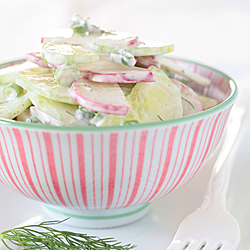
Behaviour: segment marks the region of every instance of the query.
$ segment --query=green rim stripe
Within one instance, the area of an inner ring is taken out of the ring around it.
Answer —
[[[60,211],[56,209],[49,207],[51,206],[45,205],[44,205],[47,209],[58,214],[61,214],[67,217],[75,218],[77,219],[94,220],[99,220],[114,219],[126,217],[133,215],[143,210],[148,207],[150,203],[148,203],[141,207],[136,210],[126,213],[118,215],[102,216],[85,216],[73,214],[65,212]]]
[[[32,124],[28,124],[23,122],[19,122],[3,118],[0,118],[0,124],[7,125],[14,127],[18,127],[26,129],[30,129],[47,131],[66,132],[92,132],[90,133],[97,132],[108,132],[136,130],[142,130],[159,127],[172,126],[187,122],[191,122],[197,119],[201,119],[203,118],[219,112],[232,105],[235,101],[238,94],[238,90],[237,86],[235,82],[232,78],[220,71],[209,66],[189,60],[186,60],[181,58],[175,57],[175,59],[181,60],[185,62],[194,63],[198,65],[214,71],[218,73],[224,77],[228,80],[231,88],[231,93],[229,97],[225,101],[218,105],[210,109],[192,115],[170,120],[166,121],[148,123],[140,124],[135,124],[132,126],[112,126],[98,127],[88,126],[84,127],[70,126],[53,126]]]

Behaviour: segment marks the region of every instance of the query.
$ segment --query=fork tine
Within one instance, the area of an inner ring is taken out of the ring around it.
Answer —
[[[167,249],[168,250],[181,250],[184,248],[181,248],[181,245],[184,243],[180,241],[177,241],[173,240]]]
[[[189,247],[182,249],[185,250],[183,249],[188,250],[198,250],[202,249],[203,250],[203,248],[201,247],[205,246],[206,242],[205,240],[192,240],[188,246]]]
[[[186,248],[186,246],[188,246],[190,242],[190,240],[186,239],[185,241],[179,240],[173,240],[167,249],[168,250],[185,250]]]
[[[223,241],[222,246],[219,250],[233,250],[237,249],[237,246],[231,246],[233,245],[229,242],[224,242]]]
[[[217,241],[218,242],[214,241],[210,241],[208,242],[207,242],[204,248],[201,249],[204,250],[221,250],[223,245],[222,243]],[[229,248],[224,249],[227,250],[231,248]]]

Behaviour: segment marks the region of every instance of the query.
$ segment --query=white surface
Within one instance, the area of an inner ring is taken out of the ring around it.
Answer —
[[[188,184],[165,197],[152,202],[152,212],[139,221],[126,226],[112,229],[98,230],[82,229],[82,232],[103,237],[111,236],[124,243],[130,243],[138,245],[137,250],[165,250],[170,243],[180,222],[190,213],[194,211],[201,204],[206,188],[211,169],[216,158],[216,154],[208,163]],[[250,128],[248,127],[250,120],[250,110],[247,108],[247,113],[243,120],[243,125],[235,144],[239,148],[232,151],[237,153],[233,163],[234,166],[228,194],[227,207],[234,217],[238,220],[241,230],[241,242],[238,250],[250,250],[250,198],[249,194],[250,182],[250,170],[249,166],[250,158],[249,150],[250,146],[249,137],[250,139]],[[34,201],[28,199],[8,189],[0,183],[0,231],[14,227],[26,220],[42,214],[42,205]],[[249,107],[250,103],[249,99],[250,87],[248,87],[248,81],[242,81],[241,92],[238,101],[238,105],[245,104]],[[67,230],[74,230],[68,226]]]
[[[184,246],[190,250],[194,250],[203,247],[207,249],[220,247],[233,250],[237,250],[240,240],[240,227],[237,220],[229,213],[226,207],[226,198],[234,160],[234,156],[231,152],[234,145],[242,124],[242,119],[245,112],[245,107],[235,107],[231,112],[227,127],[225,138],[218,157],[212,171],[205,196],[201,205],[192,213],[187,216],[181,223],[178,228],[173,240],[167,250],[174,250],[179,247],[184,249]]]

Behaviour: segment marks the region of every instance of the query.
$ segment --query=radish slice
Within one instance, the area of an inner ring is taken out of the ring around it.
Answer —
[[[61,64],[55,64],[57,65],[49,64],[51,63],[46,64],[43,59],[40,52],[29,52],[31,53],[27,53],[26,58],[27,61],[32,62],[39,66],[43,68],[50,68],[54,69],[58,68]]]
[[[117,83],[99,83],[93,82],[86,80],[78,80],[73,83],[70,90],[70,94],[75,101],[80,105],[90,110],[109,114],[120,115],[127,115],[129,111],[129,106],[123,93],[121,89]]]
[[[160,69],[161,67],[160,61],[159,63],[156,59],[155,61],[155,56],[139,56],[141,57],[136,57],[136,62],[137,60],[136,64],[147,68],[151,66],[154,66]]]
[[[41,67],[45,68],[49,68],[50,67],[46,64],[45,64],[44,60],[43,60],[41,55],[40,52],[29,52],[31,53],[27,53],[26,58],[26,60],[36,64]]]
[[[182,75],[199,84],[206,87],[210,85],[211,83],[210,79],[204,77],[186,69],[179,65],[173,62],[173,61],[161,56],[156,56],[155,59],[156,60],[160,63],[161,63],[161,67],[174,73],[176,73]]]
[[[79,64],[77,65],[81,72],[82,78],[92,81],[98,82],[115,83],[126,83],[149,82],[154,82],[155,79],[151,70],[137,67],[132,67],[112,62],[108,57],[100,57],[99,61],[89,64]]]
[[[203,106],[198,97],[196,93],[190,88],[184,84],[177,80],[173,79],[170,80],[178,87],[181,92],[182,100],[183,112],[183,116],[185,116],[193,114],[200,112],[204,110]]]
[[[73,34],[73,30],[69,28],[65,28],[67,29],[60,29],[52,31],[44,35],[41,40],[41,43],[47,43],[45,42],[56,43],[65,43],[70,44],[83,45],[88,43],[92,43],[101,45],[114,46],[129,46],[136,45],[140,43],[138,36],[136,36],[130,33],[124,32],[114,32],[116,31],[107,32],[99,34],[92,34],[85,36],[75,35]]]

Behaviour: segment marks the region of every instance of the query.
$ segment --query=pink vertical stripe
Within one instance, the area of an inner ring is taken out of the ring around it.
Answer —
[[[159,129],[156,129],[154,134],[151,153],[151,158],[149,168],[147,177],[145,185],[142,193],[140,197],[137,202],[138,203],[140,202],[145,192],[147,187],[148,187],[148,184],[151,172],[152,164],[154,156],[155,143],[156,137],[158,130]],[[160,163],[159,166],[160,168]]]
[[[131,160],[129,173],[133,173],[132,172],[133,163],[134,155],[135,141],[136,135],[136,131],[135,131],[133,136],[133,140],[131,150]],[[129,177],[128,186],[126,188],[126,194],[124,200],[123,198],[123,202],[121,206],[122,207],[123,207],[127,198],[130,186],[132,175],[133,174],[130,174]]]
[[[0,154],[4,169],[6,170],[7,174],[10,177],[8,178],[4,172],[3,168],[2,170],[5,178],[7,180],[12,187],[13,188],[17,190],[23,194],[23,195],[27,196],[27,194],[23,192],[17,184],[14,179],[9,169],[8,165],[4,156],[3,148],[1,142],[0,145]],[[2,130],[0,127],[2,135],[3,136],[3,134]],[[8,179],[12,180],[10,182]],[[3,138],[5,142],[4,136]],[[5,147],[6,149],[6,145],[5,143]]]
[[[60,159],[61,165],[61,170],[63,177],[63,181],[67,197],[69,201],[72,206],[73,207],[75,208],[70,198],[69,192],[68,190],[66,178],[65,173],[63,160],[62,153],[62,149],[61,144],[62,146],[59,133],[57,133],[58,144],[59,148]]]
[[[207,140],[205,139],[204,143],[203,141],[203,145],[202,149],[200,148],[199,147],[199,152],[200,153],[196,155],[196,158],[198,158],[198,155],[200,156],[199,157],[198,161],[195,161],[193,171],[192,169],[192,173],[196,173],[199,170],[202,157],[204,153]],[[213,118],[209,117],[205,123],[205,125],[201,133],[201,137],[203,138],[207,138],[209,134],[209,127],[211,127],[211,124],[214,122],[215,116]],[[207,132],[205,132],[206,130],[207,128]],[[200,144],[202,142],[201,140]],[[210,119],[210,123],[209,121]]]
[[[186,163],[184,167],[184,169],[181,174],[178,180],[175,184],[170,190],[169,192],[170,192],[176,188],[181,182],[182,181],[184,176],[188,170],[189,168],[190,163],[194,153],[194,151],[196,144],[197,139],[203,120],[202,120],[200,121],[199,121],[195,129],[192,139],[191,145],[188,156]],[[187,140],[189,140],[189,133],[188,136]],[[191,127],[190,130],[192,127],[191,125]],[[190,131],[189,132],[190,134]]]
[[[168,145],[167,152],[166,156],[163,170],[161,175],[160,180],[154,192],[150,197],[148,200],[151,200],[159,191],[163,184],[169,170],[170,161],[172,153],[173,148],[174,140],[176,136],[176,133],[178,129],[178,126],[173,126],[175,127],[172,127],[169,139]]]
[[[202,140],[200,139],[199,141],[199,145],[196,145],[197,151],[195,154],[195,160],[194,158],[192,169],[191,167],[190,172],[189,176],[188,175],[184,181],[185,182],[186,182],[190,175],[192,175],[192,171],[193,173],[197,165],[197,160],[199,153],[201,153],[202,150],[201,149]],[[199,133],[201,134],[201,138],[204,136],[204,131],[205,127],[204,125],[203,130],[200,125]],[[199,122],[203,123],[204,119],[200,120]],[[208,118],[207,122],[209,120]]]
[[[52,135],[48,132],[44,132],[42,133],[43,135],[46,149],[48,164],[50,175],[54,189],[57,195],[57,196],[62,204],[67,207],[67,205],[62,195],[61,191],[57,174],[56,167],[55,163],[53,146],[51,136]]]
[[[74,170],[73,163],[72,152],[72,148],[70,134],[68,133],[67,135],[69,147],[69,148],[68,152],[69,150],[70,161],[71,177],[73,188],[74,194],[77,204],[79,207],[79,208],[81,207],[78,200],[76,189],[75,181]]]
[[[158,196],[160,196],[165,189],[166,191],[166,189],[168,186],[170,182],[171,180],[172,182],[172,177],[174,173],[175,168],[176,168],[178,157],[178,153],[180,150],[181,143],[184,131],[185,131],[186,124],[185,123],[182,129],[181,134],[178,145],[177,153],[175,159],[174,166],[170,169],[172,169],[170,176],[169,178],[168,176],[168,180],[165,186],[161,192]]]
[[[122,171],[121,180],[119,193],[118,195],[117,202],[115,206],[116,207],[117,207],[120,200],[122,188],[123,187],[124,175],[125,160],[126,150],[127,134],[127,133],[126,131],[124,137],[123,152],[123,156]]]
[[[218,136],[219,138],[221,123],[222,125],[225,115],[225,113],[223,112],[219,120],[218,119],[218,124],[216,128],[215,129],[215,133],[214,133],[215,135],[213,137],[213,143],[211,143],[210,152],[209,150],[208,155],[212,154],[210,153],[214,151],[218,143]]]
[[[146,142],[148,133],[148,131],[142,131],[141,134],[140,138],[139,151],[137,165],[135,180],[134,186],[132,192],[132,193],[126,205],[127,206],[131,205],[131,204],[134,200],[136,196],[140,185],[143,168],[144,159],[145,153]]]
[[[205,151],[203,155],[203,157],[196,170],[194,174],[195,175],[201,167],[203,165],[204,161],[207,157],[207,153],[210,148],[210,146],[213,136],[215,128],[217,124],[218,120],[221,115],[222,112],[220,112],[217,116],[215,121],[213,125],[212,131],[211,131],[208,143]]]
[[[93,195],[94,207],[96,210],[96,194],[95,185],[96,181],[95,176],[95,160],[94,145],[94,141],[93,134],[91,134],[91,143],[92,159],[92,176],[93,180],[92,178],[93,188]]]
[[[103,160],[103,133],[101,133],[101,201],[100,208],[103,208],[103,198],[104,194],[103,190],[104,182],[104,175]]]
[[[19,166],[16,152],[12,136],[8,127],[7,126],[7,130],[8,132],[10,137],[13,150],[15,157],[16,163],[20,174],[24,184],[26,188],[25,192],[27,193],[27,196],[31,197],[31,194],[34,198],[34,195],[32,191],[28,186],[26,182],[26,180],[24,180],[24,177],[21,171],[20,166]],[[30,146],[31,150],[33,149]],[[28,194],[27,191],[26,191],[27,189],[28,190]]]
[[[25,130],[29,143],[29,147],[31,151],[32,160],[36,176],[36,178],[38,182],[40,189],[47,200],[48,203],[51,203],[50,199],[49,199],[45,193],[43,188],[42,187],[38,172],[37,171],[37,167],[35,161],[34,155],[33,148],[31,141],[31,140],[28,130]]]
[[[43,169],[43,173],[45,178],[46,184],[47,185],[46,188],[47,190],[48,188],[49,192],[55,203],[59,205],[52,192],[49,184],[48,181],[47,175],[45,170],[44,159],[43,157],[41,144],[38,132],[36,130],[37,141],[38,139],[39,150],[41,158],[42,167]],[[43,187],[44,189],[44,186]]]
[[[106,207],[106,209],[109,209],[112,203],[114,195],[114,191],[116,174],[116,170],[117,154],[117,145],[118,133],[111,133],[110,136],[109,155],[109,180],[108,195],[108,199]]]
[[[19,153],[23,168],[28,181],[31,188],[36,195],[41,201],[45,202],[43,198],[41,197],[36,188],[33,182],[29,169],[26,157],[25,149],[24,146],[21,134],[19,130],[15,128],[13,128],[13,132],[15,136],[17,142],[18,148]]]
[[[146,201],[153,191],[154,187],[155,187],[157,178],[159,173],[159,171],[161,164],[163,156],[163,152],[165,141],[166,136],[168,129],[167,127],[164,132],[162,144],[161,149],[160,157],[157,171],[156,177],[154,181],[153,185],[149,193],[146,198],[141,202],[143,203],[147,202]]]
[[[76,135],[78,154],[78,161],[80,180],[81,190],[83,202],[86,209],[89,209],[87,198],[86,181],[85,163],[84,146],[84,139],[83,134],[78,134]]]

